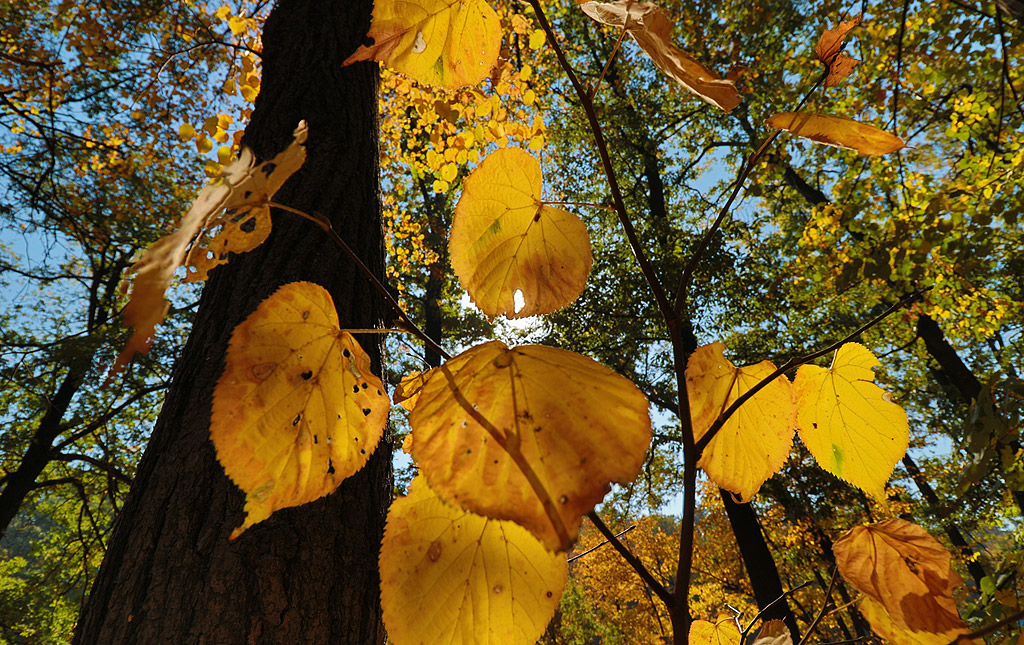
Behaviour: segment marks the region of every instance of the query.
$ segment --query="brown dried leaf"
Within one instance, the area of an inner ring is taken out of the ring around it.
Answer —
[[[839,84],[840,81],[849,75],[860,61],[840,53],[829,67],[829,71],[825,83],[825,87],[833,87]]]
[[[707,102],[727,112],[738,106],[741,100],[733,81],[721,78],[698,62],[690,55],[672,44],[672,25],[665,13],[655,4],[630,0],[617,0],[613,2],[597,2],[593,0],[577,0],[580,7],[588,16],[603,24],[625,28],[642,49],[665,74],[679,83],[689,91],[699,96]]]
[[[766,121],[769,127],[786,130],[795,135],[823,144],[857,151],[861,154],[876,156],[887,154],[905,147],[905,142],[898,137],[881,129],[843,117],[799,112],[788,112],[774,115]]]
[[[918,525],[897,518],[874,524],[855,527],[834,543],[833,548],[839,570],[847,582],[880,604],[897,627],[915,632],[944,634],[966,627],[958,613],[952,597],[952,591],[962,583],[962,578],[952,570],[950,552]]]
[[[842,48],[844,39],[847,33],[860,23],[862,16],[858,16],[849,21],[841,21],[835,29],[826,29],[820,37],[815,49],[816,54],[821,62],[828,66],[832,65]]]
[[[218,179],[201,190],[195,201],[174,232],[161,238],[147,249],[131,269],[134,274],[129,302],[124,311],[125,324],[135,330],[109,372],[105,385],[110,383],[135,354],[148,352],[156,327],[164,318],[168,305],[164,297],[176,270],[186,262],[186,254],[194,254],[188,249],[200,232],[210,227],[211,221],[224,209],[233,209],[241,213],[265,204],[284,183],[305,161],[306,122],[301,122],[294,132],[292,144],[272,159],[256,166],[253,152],[246,147],[236,161],[223,168]],[[127,284],[122,284],[122,290],[127,290]],[[235,251],[245,245],[236,245]]]

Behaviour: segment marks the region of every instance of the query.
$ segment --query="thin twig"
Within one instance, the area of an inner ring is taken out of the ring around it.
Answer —
[[[588,98],[593,100],[600,85],[607,72],[608,71],[627,32],[626,26],[624,25],[609,57],[597,80],[588,93]]]
[[[965,634],[959,636],[947,645],[957,645],[960,643],[985,636],[992,633],[1005,626],[1020,621],[1024,618],[1024,609],[999,621],[975,631]]]
[[[328,219],[319,213],[309,214],[294,208],[274,202],[269,202],[268,206],[278,208],[300,216],[318,225],[345,253],[357,266],[364,275],[384,298],[411,333],[421,340],[431,350],[446,360],[452,358],[449,354],[414,323],[384,285],[343,239],[337,233]]]
[[[811,584],[811,581],[807,581],[785,592],[769,603],[757,613],[747,626],[746,628],[742,630],[742,636],[745,637],[759,618],[761,618],[764,613],[774,605],[795,592]]]
[[[694,271],[705,253],[713,236],[717,233],[726,217],[730,214],[733,203],[741,191],[747,178],[761,157],[775,139],[781,134],[782,130],[775,130],[742,165],[735,182],[731,194],[712,225],[705,233],[698,246],[685,267],[676,293],[673,310],[677,316],[681,313],[686,300],[689,287]],[[821,75],[813,86],[805,95],[794,111],[798,112],[804,106],[811,96],[821,85],[827,77],[827,71]]]
[[[615,548],[659,598],[671,609],[672,605],[672,596],[665,588],[650,572],[646,567],[608,528],[594,510],[587,515],[594,525]]]
[[[838,566],[834,566],[830,582],[826,591],[826,595],[821,608],[819,612],[808,628],[803,637],[798,645],[804,645],[808,640],[826,613],[829,604],[831,600],[831,595],[836,583],[838,575]]]
[[[568,558],[567,562],[570,563],[596,550],[605,545],[611,543],[607,539],[583,552]],[[635,523],[614,536],[618,538],[637,527]]]
[[[918,290],[906,296],[875,318],[857,329],[838,341],[820,350],[798,357],[790,359],[735,400],[711,426],[708,431],[697,443],[698,455],[702,452],[726,422],[739,407],[771,382],[789,370],[831,353],[865,331],[878,324],[888,316],[916,300],[929,289]]]

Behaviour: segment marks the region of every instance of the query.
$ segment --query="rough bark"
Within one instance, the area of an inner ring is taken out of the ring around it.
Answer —
[[[230,542],[227,535],[242,522],[243,496],[218,465],[208,435],[212,389],[223,368],[223,357],[232,329],[281,284],[297,280],[317,281],[332,293],[343,326],[370,327],[380,324],[382,301],[352,265],[313,224],[292,215],[275,212],[272,237],[259,248],[216,270],[204,291],[192,333],[177,366],[173,382],[124,509],[119,516],[103,564],[78,625],[75,643],[381,643],[384,639],[379,615],[377,553],[391,488],[389,444],[382,444],[368,465],[334,493],[311,504],[282,511]],[[382,273],[383,258],[377,167],[376,66],[366,63],[342,69],[341,63],[358,45],[369,26],[370,0],[280,0],[265,26],[262,91],[244,141],[262,158],[268,158],[288,144],[293,129],[302,118],[310,124],[306,166],[275,196],[281,203],[330,217],[336,229],[376,272]],[[379,370],[380,347],[371,335],[358,337]]]

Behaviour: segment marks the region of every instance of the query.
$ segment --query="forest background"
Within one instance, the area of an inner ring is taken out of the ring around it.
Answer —
[[[731,187],[737,166],[766,135],[765,118],[796,105],[820,70],[812,50],[819,34],[843,17],[864,14],[846,51],[863,62],[843,85],[814,93],[812,108],[875,123],[902,136],[911,147],[892,156],[872,159],[784,138],[755,169],[734,219],[716,237],[694,283],[690,317],[695,345],[722,339],[736,364],[785,359],[840,339],[915,288],[930,287],[924,299],[858,338],[883,360],[880,378],[911,416],[912,445],[888,488],[891,505],[948,543],[968,584],[960,602],[972,625],[990,624],[1020,608],[1023,493],[1019,437],[1022,294],[1021,186],[1022,82],[1016,68],[1024,46],[1019,7],[1007,4],[664,3],[680,45],[738,82],[744,103],[725,116],[665,80],[628,40],[615,52],[618,32],[596,27],[569,2],[547,8],[575,66],[593,84],[611,59],[595,96],[627,201],[649,217],[638,226],[660,272],[678,274]],[[201,184],[234,154],[259,87],[260,29],[269,4],[46,2],[27,0],[0,7],[1,298],[2,462],[0,501],[0,637],[9,642],[66,642],[102,554],[112,518],[123,499],[186,331],[197,291],[183,284],[153,349],[129,368],[114,389],[98,387],[127,335],[117,318],[125,300],[117,285],[136,254],[177,221]],[[382,166],[390,284],[424,330],[451,348],[464,348],[485,337],[529,338],[589,355],[635,381],[661,411],[643,475],[605,500],[600,513],[627,545],[668,579],[673,571],[680,456],[669,353],[654,311],[634,303],[643,281],[611,216],[602,208],[580,207],[594,246],[593,277],[579,301],[520,330],[485,318],[468,307],[448,265],[446,235],[462,180],[487,151],[506,145],[525,147],[541,158],[551,199],[607,205],[584,122],[527,7],[500,6],[505,32],[502,60],[482,86],[450,93],[426,88],[385,70],[381,83]],[[799,627],[812,623],[832,573],[831,542],[850,526],[886,515],[862,493],[822,472],[800,448],[748,507],[707,485],[700,498],[694,614],[706,618],[729,606],[752,618],[767,561],[785,590],[812,582],[787,597]],[[648,590],[605,546],[574,561],[572,582],[546,638],[552,642],[655,642],[670,626]],[[438,362],[406,339],[388,340],[391,385],[405,373]],[[870,633],[853,605],[831,615],[821,629],[838,641]],[[601,542],[586,529],[577,552]],[[1011,625],[998,638],[1013,639],[1020,629]],[[397,490],[411,477],[400,469]],[[854,594],[838,585],[843,602]]]

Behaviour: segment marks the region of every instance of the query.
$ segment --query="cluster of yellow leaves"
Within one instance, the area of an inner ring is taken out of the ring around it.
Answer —
[[[295,131],[293,143],[271,160],[257,165],[252,151],[246,148],[237,160],[222,169],[220,177],[202,190],[174,232],[161,238],[147,249],[131,269],[134,274],[129,301],[124,310],[125,322],[135,330],[111,369],[109,379],[127,364],[134,354],[148,350],[156,327],[163,319],[167,306],[164,296],[178,268],[187,264],[202,273],[227,259],[227,251],[240,252],[251,250],[269,235],[270,221],[268,203],[274,194],[305,161],[306,124],[302,122]],[[202,233],[220,225],[220,232],[207,242],[201,238]]]
[[[962,584],[962,579],[952,569],[950,552],[920,527],[897,517],[879,523],[853,528],[833,544],[837,565],[845,580],[866,596],[859,607],[876,633],[891,642],[921,645],[944,645],[969,631],[959,615],[951,593]]]
[[[624,642],[640,645],[664,643],[672,634],[671,620],[666,607],[656,598],[651,590],[610,544],[603,544],[604,537],[589,525],[581,533],[580,539],[574,550],[574,559],[570,564],[573,580],[584,588],[597,609],[622,633]],[[620,539],[657,579],[666,585],[675,574],[678,557],[678,520],[670,517],[661,518],[648,516],[634,521],[635,527],[621,535]],[[618,530],[627,528],[627,523],[621,523]]]
[[[793,384],[783,374],[776,377],[746,401],[728,418],[707,444],[699,463],[712,481],[747,502],[768,478],[780,469],[790,450],[794,428],[822,468],[880,499],[884,499],[884,486],[896,463],[906,451],[909,435],[906,413],[874,382],[875,357],[862,345],[849,342],[839,348],[829,369],[811,365],[800,366]],[[738,369],[724,357],[721,342],[699,348],[691,357],[686,372],[694,436],[700,442],[735,401],[758,385],[776,370],[769,361]]]

